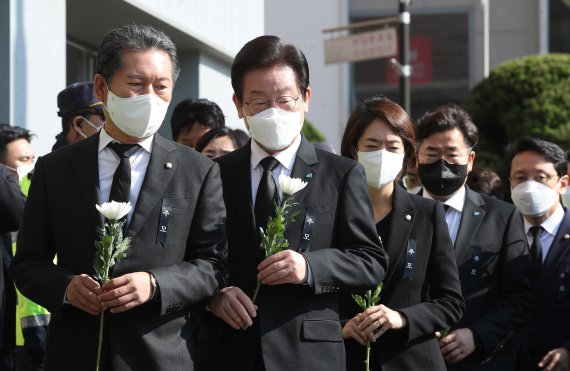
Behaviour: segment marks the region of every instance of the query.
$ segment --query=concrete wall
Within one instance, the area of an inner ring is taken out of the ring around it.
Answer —
[[[309,110],[306,118],[314,123],[317,128],[326,136],[328,142],[332,144],[338,152],[340,148],[340,143],[346,121],[349,115],[348,106],[350,87],[348,64],[325,65],[323,40],[327,37],[322,33],[323,29],[348,24],[348,0],[292,0],[287,2],[267,1],[265,5],[265,33],[276,35],[300,48],[307,57],[310,71],[310,83],[312,94]]]

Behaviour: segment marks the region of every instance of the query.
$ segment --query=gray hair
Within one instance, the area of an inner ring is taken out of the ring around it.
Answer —
[[[128,24],[116,28],[107,33],[104,37],[100,45],[97,56],[96,73],[100,74],[104,77],[106,81],[109,81],[116,71],[122,67],[122,55],[123,51],[145,51],[155,49],[166,52],[171,60],[172,66],[172,74],[173,82],[176,82],[180,71],[180,66],[175,45],[172,41],[165,33],[150,26],[133,24]]]

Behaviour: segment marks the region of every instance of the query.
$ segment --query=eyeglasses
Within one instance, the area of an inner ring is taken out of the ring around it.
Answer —
[[[517,185],[529,180],[533,180],[539,183],[544,184],[548,183],[552,178],[557,177],[558,177],[558,175],[538,174],[532,177],[528,177],[521,174],[510,178],[512,185]]]
[[[256,114],[270,108],[274,106],[274,105],[283,110],[289,111],[293,111],[295,108],[297,100],[302,96],[300,94],[296,99],[291,96],[281,96],[274,100],[269,100],[261,98],[257,98],[253,99],[248,102],[244,101],[244,102],[249,108],[251,114]]]
[[[440,152],[436,151],[430,151],[426,152],[419,152],[418,156],[428,163],[434,162],[440,159],[443,159],[450,163],[454,163],[469,154],[471,151],[464,153],[457,152],[445,153]]]

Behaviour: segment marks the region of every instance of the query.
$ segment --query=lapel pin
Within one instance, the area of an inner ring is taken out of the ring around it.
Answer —
[[[171,162],[167,162],[167,164],[166,162],[164,166],[165,168],[166,169],[171,169],[173,165],[172,164]]]
[[[412,219],[410,214],[406,214],[404,217],[404,218],[406,221],[410,221]]]
[[[305,175],[305,179],[310,178],[308,179],[312,178],[313,174],[310,172]]]
[[[480,212],[476,211],[474,211],[473,214],[473,216],[479,216],[480,214]]]
[[[570,234],[565,234],[564,237],[564,239],[568,240],[569,238],[570,240]]]

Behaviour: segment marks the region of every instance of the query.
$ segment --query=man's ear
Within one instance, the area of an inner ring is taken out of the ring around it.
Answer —
[[[471,151],[468,156],[468,172],[469,174],[472,170],[474,163],[474,161],[476,156],[475,151]]]
[[[108,88],[104,77],[100,74],[96,74],[94,78],[94,93],[97,98],[106,105],[106,100],[108,92]]]
[[[307,91],[305,95],[304,104],[304,111],[306,114],[309,110],[309,106],[311,95],[311,88],[309,87],[307,87]]]
[[[234,93],[232,97],[233,102],[236,107],[238,114],[238,116],[240,119],[244,117],[244,113],[242,105],[238,98],[236,94]]]
[[[560,186],[559,191],[560,194],[564,194],[568,192],[569,179],[568,175],[565,175],[560,178],[560,183],[559,181]]]

